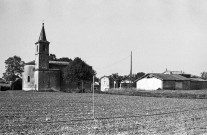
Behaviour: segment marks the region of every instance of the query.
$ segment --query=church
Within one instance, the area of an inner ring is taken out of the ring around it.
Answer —
[[[62,78],[63,71],[69,64],[69,62],[57,61],[50,61],[49,58],[49,50],[50,42],[48,41],[47,40],[44,26],[44,22],[42,25],[42,27],[38,41],[35,44],[35,60],[32,61],[25,64],[24,69],[23,75],[22,80],[23,78],[22,85],[23,85],[22,89],[25,91],[35,90],[40,91],[59,91],[64,88],[67,84]]]

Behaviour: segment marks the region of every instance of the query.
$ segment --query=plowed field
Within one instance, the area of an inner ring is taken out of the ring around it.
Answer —
[[[121,135],[128,134],[182,134],[197,135],[207,132],[207,99],[183,99],[163,98],[145,97],[131,96],[117,95],[95,94],[95,120],[93,119],[92,106],[92,94],[88,93],[82,94],[54,92],[34,92],[12,91],[7,91],[3,92],[0,92],[0,134],[85,134],[109,134],[107,135],[117,134]]]

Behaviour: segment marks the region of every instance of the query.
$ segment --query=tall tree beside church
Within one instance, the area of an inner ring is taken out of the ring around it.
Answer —
[[[66,68],[64,71],[63,78],[63,79],[68,80],[69,80],[69,82],[75,83],[77,87],[81,87],[80,86],[83,81],[92,82],[93,76],[93,75],[97,74],[96,73],[92,68],[93,67],[87,64],[79,58],[78,57],[76,58],[72,61],[70,63]]]
[[[6,66],[5,67],[6,70],[4,74],[3,72],[3,78],[7,81],[15,81],[16,79],[17,78],[22,77],[22,73],[24,70],[24,63],[21,59],[20,57],[15,55],[16,56],[10,57],[6,60],[5,61]]]

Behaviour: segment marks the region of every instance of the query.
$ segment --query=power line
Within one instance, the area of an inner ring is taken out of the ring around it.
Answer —
[[[129,58],[131,56],[129,55],[117,61],[105,66],[101,67],[96,67],[94,68],[98,69],[102,71],[107,68],[107,69],[119,63],[120,63],[125,60]]]
[[[109,67],[110,67],[123,61],[130,57],[130,55],[127,56],[121,59],[120,60],[113,63],[102,68]]]

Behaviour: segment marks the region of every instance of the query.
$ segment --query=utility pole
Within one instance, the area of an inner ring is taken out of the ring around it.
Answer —
[[[131,52],[131,57],[130,70],[130,87],[132,90],[132,50]]]
[[[93,118],[95,121],[95,108],[94,105],[95,107],[94,103],[95,105],[94,98],[94,75],[93,78],[93,86],[92,84],[93,92]]]

